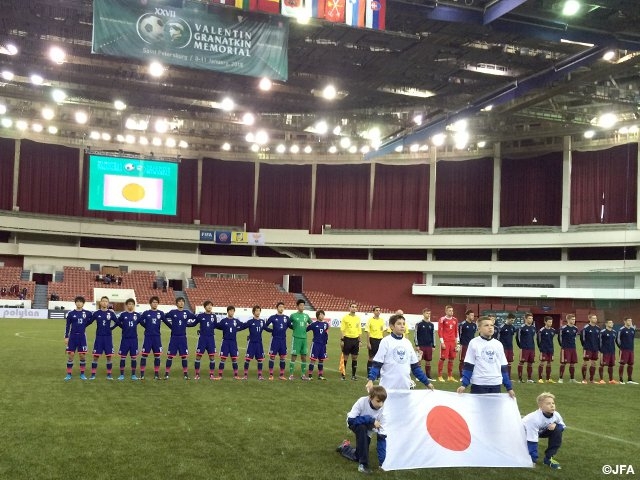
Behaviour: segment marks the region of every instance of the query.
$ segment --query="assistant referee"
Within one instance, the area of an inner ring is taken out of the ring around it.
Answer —
[[[341,337],[340,344],[344,359],[344,371],[345,373],[349,354],[352,359],[351,365],[352,375],[351,380],[357,380],[356,372],[357,370],[357,360],[359,352],[360,340],[362,332],[361,321],[360,317],[356,315],[357,305],[351,302],[349,309],[349,313],[343,317],[341,324]],[[343,372],[341,380],[345,380],[345,375]]]

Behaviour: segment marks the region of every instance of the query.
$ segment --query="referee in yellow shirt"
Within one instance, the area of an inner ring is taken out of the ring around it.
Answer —
[[[373,316],[366,321],[365,331],[367,335],[368,360],[367,365],[367,376],[372,366],[373,360],[377,352],[385,330],[385,321],[380,316],[381,309],[377,305],[373,309]]]
[[[357,360],[359,352],[360,339],[362,332],[361,322],[360,317],[356,315],[357,304],[351,302],[349,309],[349,313],[343,317],[341,324],[341,337],[340,344],[342,353],[344,357],[344,369],[345,373],[349,354],[353,360],[351,364],[352,374],[351,380],[357,380],[356,372],[357,368]],[[345,375],[343,372],[341,379],[345,381]]]

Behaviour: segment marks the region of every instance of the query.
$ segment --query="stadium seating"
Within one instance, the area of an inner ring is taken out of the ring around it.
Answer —
[[[376,305],[371,304],[352,299],[341,297],[318,291],[305,291],[304,294],[310,301],[314,308],[318,309],[322,309],[326,311],[348,311],[351,303],[356,303],[358,312],[371,312]],[[381,313],[392,313],[396,310],[387,308],[381,307]]]
[[[28,290],[24,299],[33,301],[35,289],[35,282],[31,281],[24,281],[20,279],[22,270],[22,267],[0,267],[0,292],[0,298],[11,299],[11,300],[20,298],[20,292],[25,288]],[[1,294],[4,290],[4,295]]]
[[[285,309],[295,309],[296,296],[292,293],[282,292],[275,283],[271,283],[256,279],[223,279],[203,277],[193,277],[196,288],[187,288],[185,292],[191,305],[194,309],[206,300],[210,300],[216,305],[224,306],[233,305],[237,308],[250,308],[254,305],[259,305],[263,308],[275,308],[276,303],[281,301],[285,303]]]
[[[106,284],[102,281],[96,281],[96,272],[89,271],[81,267],[63,267],[63,282],[48,282],[48,299],[53,292],[58,295],[61,301],[73,301],[75,297],[79,295],[84,296],[87,301],[93,301],[93,288],[128,289],[134,289],[138,303],[143,304],[147,303],[149,298],[154,295],[160,297],[160,304],[175,304],[175,296],[172,288],[168,288],[166,292],[161,289],[153,289],[152,285],[156,278],[156,273],[152,271],[140,271],[122,272],[119,276],[123,277],[121,285],[114,283]]]

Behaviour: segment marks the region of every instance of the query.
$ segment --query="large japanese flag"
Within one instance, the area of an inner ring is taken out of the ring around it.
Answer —
[[[426,390],[404,391],[390,390],[384,406],[385,432],[387,436],[387,455],[383,465],[383,470],[393,470],[440,467],[532,467],[532,462],[527,449],[524,430],[516,401],[505,394],[492,394],[478,395]]]
[[[158,178],[138,177],[104,174],[104,195],[103,202],[106,207],[122,207],[135,209],[156,210],[162,210],[162,206],[163,180]]]

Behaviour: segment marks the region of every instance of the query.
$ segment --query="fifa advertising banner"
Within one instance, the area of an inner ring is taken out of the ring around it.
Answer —
[[[155,59],[167,64],[258,77],[266,77],[276,80],[287,80],[288,74],[287,56],[289,24],[286,18],[251,12],[186,0],[94,0],[92,53],[135,58],[143,60]]]

